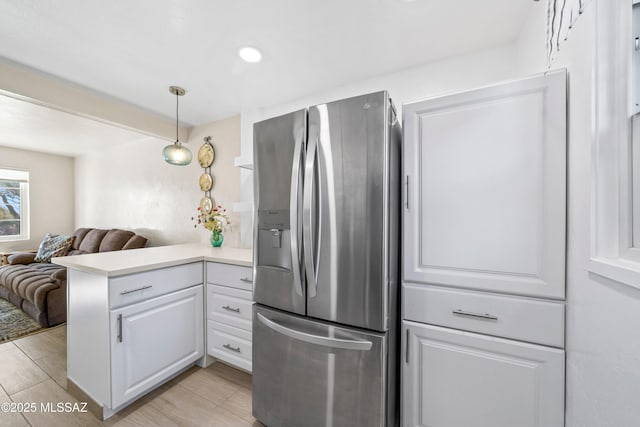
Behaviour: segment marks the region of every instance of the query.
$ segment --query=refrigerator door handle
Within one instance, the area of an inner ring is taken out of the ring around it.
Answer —
[[[317,295],[317,278],[314,264],[312,231],[313,221],[313,190],[314,182],[313,178],[317,153],[317,137],[310,138],[307,150],[307,156],[305,164],[304,186],[303,205],[303,236],[304,262],[306,271],[307,281],[311,286],[308,287],[308,295],[311,299]]]
[[[326,347],[350,350],[363,351],[367,351],[371,349],[373,345],[371,341],[362,340],[352,340],[333,338],[311,334],[286,327],[271,320],[267,319],[264,315],[257,313],[257,316],[261,323],[273,330],[294,339],[301,341]]]
[[[294,287],[296,292],[299,296],[304,296],[303,291],[303,287],[301,273],[301,261],[298,230],[298,220],[299,218],[298,205],[301,195],[301,189],[299,184],[300,180],[300,172],[303,154],[302,146],[304,138],[300,136],[295,145],[293,157],[293,165],[291,179],[290,202],[290,228],[292,267]]]

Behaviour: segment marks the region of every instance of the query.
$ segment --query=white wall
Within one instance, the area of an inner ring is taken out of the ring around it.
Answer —
[[[592,82],[595,28],[595,5],[592,1],[574,26],[566,43],[562,47],[551,68],[566,67],[569,73],[568,217],[567,256],[567,325],[566,336],[567,362],[566,427],[639,426],[640,412],[637,392],[640,381],[640,341],[637,336],[640,329],[640,291],[586,272],[591,242],[591,195],[592,105],[593,99]],[[540,51],[540,42],[544,43],[544,3],[530,17],[529,22],[518,41],[520,55],[519,66],[523,73],[545,71],[545,53]]]
[[[239,198],[239,171],[233,164],[233,159],[240,153],[240,116],[235,116],[193,128],[188,145],[194,156],[192,163],[185,167],[168,165],[162,158],[162,149],[167,143],[155,138],[78,157],[75,168],[76,184],[76,227],[122,228],[135,231],[149,239],[149,246],[155,246],[188,242],[208,242],[209,232],[199,227],[195,228],[192,219],[204,194],[199,187],[199,177],[204,171],[198,163],[197,154],[205,136],[212,136],[216,155],[212,168],[214,183],[212,194],[218,203],[229,209]],[[239,243],[239,226],[235,224],[233,228],[225,233],[225,245],[236,247]],[[232,224],[237,222],[237,215],[232,215]]]
[[[513,44],[497,47],[466,55],[458,56],[361,81],[338,87],[328,91],[304,97],[285,104],[252,109],[243,111],[241,128],[242,134],[242,153],[245,158],[252,158],[253,132],[252,126],[254,122],[294,111],[298,109],[322,103],[387,89],[401,118],[402,112],[402,104],[409,102],[489,84],[514,78],[517,74],[516,47]],[[252,200],[252,181],[253,177],[251,172],[243,172],[241,178],[241,200]],[[243,216],[242,242],[247,246],[251,244],[251,218]]]
[[[74,159],[70,157],[49,154],[4,147],[0,146],[0,167],[25,170],[29,171],[30,227],[30,239],[25,241],[0,242],[0,251],[11,251],[37,249],[40,243],[47,232],[58,234],[71,234],[74,229]]]

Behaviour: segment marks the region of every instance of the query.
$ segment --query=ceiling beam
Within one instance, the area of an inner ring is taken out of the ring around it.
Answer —
[[[0,94],[8,96],[101,122],[165,140],[174,141],[176,132],[175,121],[103,94],[26,67],[16,63],[0,58]],[[181,126],[179,132],[181,141],[187,141],[191,128]]]

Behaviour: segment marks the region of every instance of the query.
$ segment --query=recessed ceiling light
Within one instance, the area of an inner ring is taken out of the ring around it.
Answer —
[[[261,61],[262,55],[260,51],[254,47],[250,46],[246,46],[239,49],[238,54],[245,62],[255,63]]]

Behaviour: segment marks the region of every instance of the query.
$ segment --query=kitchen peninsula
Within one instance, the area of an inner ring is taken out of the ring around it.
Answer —
[[[205,366],[209,363],[207,354],[246,371],[251,371],[251,328],[252,254],[250,249],[214,248],[199,244],[183,244],[113,252],[54,258],[52,262],[68,268],[67,308],[67,372],[69,392],[92,402],[89,406],[98,417],[106,419],[135,400],[194,364]]]

